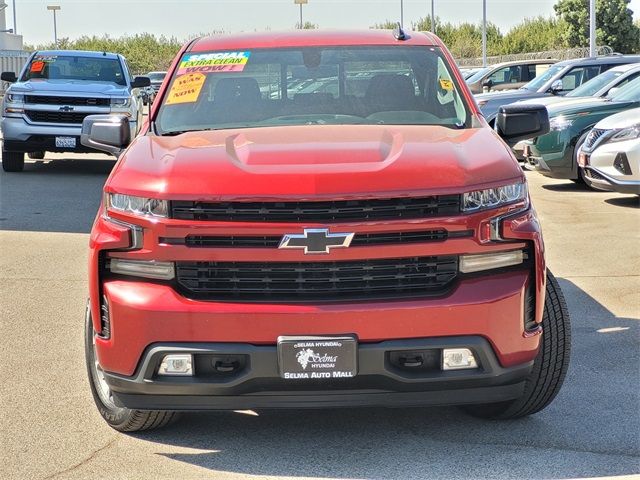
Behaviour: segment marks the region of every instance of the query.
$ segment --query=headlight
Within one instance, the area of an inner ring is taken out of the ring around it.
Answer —
[[[526,183],[518,183],[510,185],[488,189],[469,192],[463,195],[462,209],[465,213],[489,208],[496,208],[507,204],[527,200],[527,188]]]
[[[24,101],[24,95],[22,94],[16,94],[10,93],[8,94],[7,95],[7,101],[11,103],[23,103]]]
[[[107,209],[138,215],[157,217],[168,217],[168,202],[165,200],[138,197],[120,194],[106,194],[105,198]]]
[[[560,116],[551,118],[550,121],[550,131],[558,131],[563,130],[571,126],[574,121],[569,119],[561,115]]]
[[[640,124],[634,126],[622,129],[618,131],[608,139],[608,142],[617,142],[635,139],[640,137]]]
[[[131,102],[129,97],[124,97],[126,98],[111,98],[111,106],[116,107],[126,107],[130,106]]]

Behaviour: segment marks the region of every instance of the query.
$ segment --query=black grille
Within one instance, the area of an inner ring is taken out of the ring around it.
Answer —
[[[460,195],[455,195],[437,196],[414,198],[373,199],[330,201],[292,202],[227,202],[217,203],[178,201],[171,202],[172,218],[190,220],[229,221],[286,222],[336,222],[405,219],[411,219],[458,214],[460,209]]]
[[[26,114],[32,122],[55,123],[60,123],[81,124],[86,116],[93,114],[91,113],[69,112],[36,111],[27,109]]]
[[[458,274],[458,260],[456,256],[442,256],[329,262],[176,262],[176,272],[179,288],[186,297],[200,300],[223,301],[299,302],[312,301],[333,301],[394,299],[442,294]]]
[[[607,132],[607,130],[603,129],[601,129],[593,128],[587,136],[584,143],[585,147],[589,149],[592,148],[599,138]]]
[[[24,98],[26,103],[37,104],[60,105],[83,106],[110,106],[110,98],[80,97],[49,96],[32,95],[28,95]]]
[[[224,248],[230,247],[239,248],[277,248],[282,240],[282,235],[272,236],[212,236],[190,235],[185,238],[171,238],[163,237],[159,238],[160,243],[174,245],[184,245],[191,247]],[[432,242],[445,240],[449,238],[457,238],[473,236],[473,230],[450,232],[442,229],[438,230],[407,232],[392,232],[365,234],[361,233],[355,235],[350,246],[365,246]]]

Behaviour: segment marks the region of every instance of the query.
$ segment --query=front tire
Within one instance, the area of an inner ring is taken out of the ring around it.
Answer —
[[[89,305],[87,305],[85,320],[85,357],[91,391],[95,403],[101,415],[108,424],[117,431],[130,432],[149,430],[165,426],[174,420],[177,416],[177,412],[161,411],[152,411],[134,410],[116,406],[109,388],[104,379],[104,375],[95,355],[95,338]]]
[[[540,411],[552,402],[560,390],[564,380],[569,363],[570,353],[570,320],[568,310],[560,287],[551,272],[547,271],[546,299],[542,323],[543,330],[539,352],[534,362],[533,369],[526,381],[524,393],[522,397],[511,401],[484,405],[470,405],[462,408],[472,415],[483,418],[506,419],[520,418]]]
[[[2,150],[2,167],[5,172],[18,172],[23,171],[24,167],[24,152],[12,152]]]

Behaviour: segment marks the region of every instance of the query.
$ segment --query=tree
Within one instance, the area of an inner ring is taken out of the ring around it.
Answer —
[[[553,18],[547,18],[540,16],[536,18],[527,18],[519,24],[515,26],[503,37],[501,47],[501,54],[509,54],[524,53],[560,49],[566,46],[562,34],[565,29],[565,25],[564,21]]]
[[[303,29],[318,29],[320,25],[307,21],[303,23],[302,28]],[[300,23],[298,22],[297,21],[295,29],[300,29]]]
[[[596,0],[596,40],[599,45],[608,45],[616,51],[623,53],[630,53],[636,51],[640,48],[640,28],[633,23],[633,12],[627,7],[631,0]],[[562,36],[568,47],[585,47],[589,45],[589,0],[558,0],[554,7],[557,16],[564,21],[566,26]]]
[[[390,20],[386,19],[388,20],[382,21],[384,22],[377,23],[370,27],[372,29],[382,29],[393,30],[397,28],[399,22]]]

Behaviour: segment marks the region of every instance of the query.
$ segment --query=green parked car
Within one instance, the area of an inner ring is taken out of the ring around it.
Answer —
[[[590,98],[568,100],[547,106],[550,120],[550,132],[526,142],[523,153],[526,163],[548,177],[573,180],[578,182],[583,181],[582,170],[578,167],[577,156],[580,147],[595,124],[603,118],[622,111],[640,106],[640,77],[614,92],[611,96],[603,98]]]

